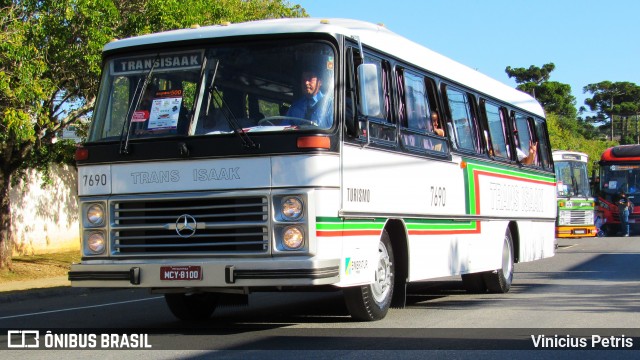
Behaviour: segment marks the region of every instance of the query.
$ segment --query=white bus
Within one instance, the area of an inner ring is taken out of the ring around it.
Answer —
[[[82,248],[82,262],[72,266],[69,277],[74,287],[146,288],[164,294],[170,310],[180,319],[209,318],[219,303],[245,303],[252,292],[311,288],[341,290],[353,318],[366,321],[384,318],[390,306],[404,307],[408,283],[460,274],[468,291],[507,293],[516,263],[553,256],[556,209],[555,177],[543,110],[533,98],[397,35],[383,27],[359,21],[309,18],[272,20],[178,30],[114,41],[105,46],[101,84],[88,140],[77,152]],[[533,155],[523,162],[519,152]]]

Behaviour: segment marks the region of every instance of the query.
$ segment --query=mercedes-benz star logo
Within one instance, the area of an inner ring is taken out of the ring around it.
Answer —
[[[197,223],[194,217],[188,214],[180,215],[176,221],[176,231],[178,235],[182,238],[188,238],[192,236],[196,233]]]

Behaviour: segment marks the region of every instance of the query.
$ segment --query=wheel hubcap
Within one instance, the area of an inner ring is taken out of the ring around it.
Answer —
[[[505,236],[503,249],[502,256],[502,269],[505,279],[510,279],[511,274],[513,265],[511,260],[512,256],[511,248],[509,238]]]
[[[388,294],[391,288],[391,278],[392,274],[391,269],[391,264],[387,250],[383,243],[380,243],[378,248],[379,256],[377,267],[375,274],[375,280],[372,286],[372,294],[375,300],[380,303],[384,301]]]

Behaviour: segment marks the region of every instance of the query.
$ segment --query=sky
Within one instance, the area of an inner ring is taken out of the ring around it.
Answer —
[[[299,4],[314,18],[346,18],[384,24],[388,29],[426,47],[483,73],[512,87],[518,85],[504,72],[507,66],[514,68],[544,65],[551,62],[556,66],[549,80],[569,84],[576,99],[576,108],[584,106],[584,100],[592,95],[583,93],[583,86],[604,81],[627,81],[640,85],[640,1],[636,0],[393,0],[296,0],[289,3]]]

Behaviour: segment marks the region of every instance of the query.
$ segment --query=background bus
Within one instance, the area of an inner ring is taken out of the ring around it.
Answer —
[[[556,237],[561,238],[587,237],[596,236],[597,232],[594,223],[594,202],[591,196],[587,167],[588,163],[588,155],[583,153],[570,151],[554,150],[553,157],[557,183],[558,213],[556,227]]]
[[[601,210],[607,220],[604,229],[606,233],[614,235],[620,233],[620,212],[617,204],[621,193],[625,192],[634,205],[633,210],[629,217],[631,232],[638,232],[638,222],[640,222],[640,211],[637,206],[640,202],[640,145],[623,145],[613,147],[604,151],[601,157],[599,176],[596,180],[595,187],[597,194],[597,210]]]
[[[83,262],[73,265],[69,276],[73,286],[141,288],[164,294],[169,308],[180,320],[209,318],[218,303],[244,302],[252,291],[292,291],[313,287],[342,292],[351,315],[360,321],[383,319],[390,306],[405,307],[408,283],[452,275],[460,276],[468,291],[504,293],[510,290],[515,263],[553,257],[556,210],[555,179],[544,112],[534,98],[395,34],[382,26],[344,19],[281,19],[171,31],[115,41],[105,46],[103,74],[88,141],[77,153]],[[296,107],[305,98],[306,111]]]

